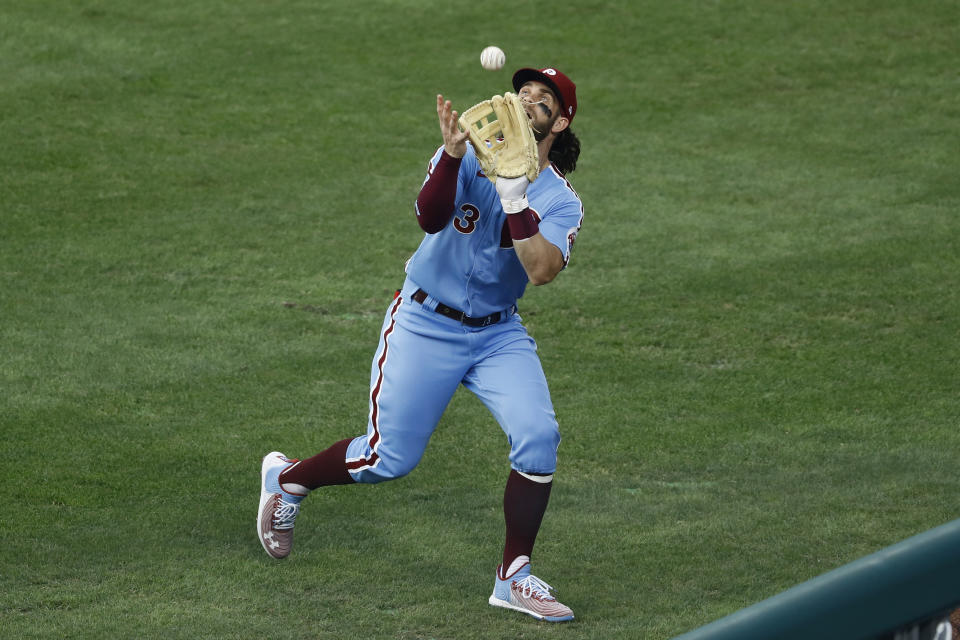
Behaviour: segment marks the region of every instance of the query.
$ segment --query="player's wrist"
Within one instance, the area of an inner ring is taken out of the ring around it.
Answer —
[[[458,167],[461,162],[463,157],[465,154],[465,148],[462,154],[456,155],[456,149],[452,154],[445,145],[438,163],[454,163]]]
[[[507,223],[511,238],[518,241],[527,239],[536,235],[539,233],[539,222],[538,218],[534,212],[528,208],[518,213],[507,216]]]

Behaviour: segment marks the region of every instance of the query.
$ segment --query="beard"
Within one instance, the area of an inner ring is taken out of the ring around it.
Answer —
[[[535,118],[530,119],[536,141],[540,142],[546,138],[550,133],[551,129],[559,114],[554,114],[542,113],[545,117],[541,119]],[[537,105],[546,111],[550,111],[541,105]]]

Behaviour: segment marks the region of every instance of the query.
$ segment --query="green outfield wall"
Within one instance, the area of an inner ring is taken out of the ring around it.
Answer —
[[[947,612],[960,603],[960,518],[910,538],[796,586],[786,591],[676,638],[682,640],[867,640],[883,636],[903,627]]]

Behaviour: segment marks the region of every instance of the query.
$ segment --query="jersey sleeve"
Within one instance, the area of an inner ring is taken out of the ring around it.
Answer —
[[[550,206],[545,213],[536,212],[539,218],[539,231],[547,240],[559,248],[563,256],[564,268],[568,264],[573,246],[575,242],[583,221],[583,207],[578,197],[574,196],[561,199]]]

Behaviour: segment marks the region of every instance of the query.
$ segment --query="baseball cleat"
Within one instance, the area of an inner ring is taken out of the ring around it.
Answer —
[[[297,460],[287,459],[281,452],[271,452],[263,458],[261,470],[261,490],[257,524],[258,537],[265,551],[273,558],[282,559],[289,555],[292,547],[294,523],[299,511],[300,503],[305,496],[288,493],[281,488],[278,478],[281,472]]]
[[[572,620],[574,615],[571,609],[557,601],[550,593],[552,587],[530,573],[530,565],[528,561],[511,575],[501,580],[502,565],[498,567],[494,590],[488,601],[490,605],[522,612],[540,620],[552,622],[562,622]]]

